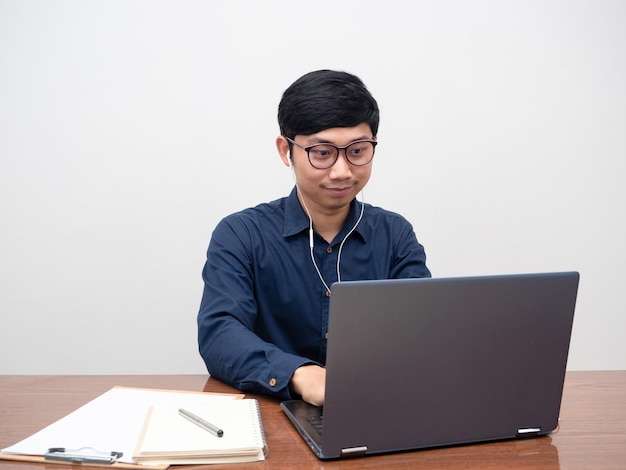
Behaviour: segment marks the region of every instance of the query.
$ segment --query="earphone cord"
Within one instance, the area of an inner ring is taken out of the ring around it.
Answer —
[[[310,223],[309,229],[310,249],[310,256],[315,269],[317,273],[327,292],[330,292],[330,288],[326,283],[319,269],[315,260],[314,253],[313,231],[312,224],[312,220],[310,219]]]
[[[312,218],[309,210],[303,198],[301,201],[309,220],[309,237],[310,255],[312,262],[320,280],[326,289],[327,293],[330,294],[330,289],[323,277],[315,260],[314,253],[314,235]],[[355,224],[341,242],[338,252],[338,256],[336,268],[337,272],[337,282],[341,282],[340,267],[341,254],[344,244],[348,238],[354,231],[356,229],[362,218],[364,213],[364,194],[362,189],[361,192],[361,209],[360,214]],[[293,171],[293,167],[290,163],[289,166],[292,171],[292,175],[297,190],[298,188],[297,180]],[[287,158],[289,158],[288,154]]]
[[[323,277],[315,260],[314,253],[314,235],[312,218],[304,200],[301,200],[309,219],[309,242],[311,259],[318,276],[329,294],[330,293],[330,289]],[[353,232],[356,229],[362,218],[364,213],[364,200],[363,189],[361,192],[361,209],[360,214],[355,224],[342,240],[338,252],[338,256],[336,268],[337,272],[337,282],[341,282],[340,267],[341,255],[343,247],[346,241]]]
[[[346,235],[342,241],[340,245],[338,253],[337,266],[337,276],[338,282],[341,282],[340,267],[341,254],[344,244],[348,238],[354,231],[357,227],[361,220],[363,216],[364,210],[364,197],[363,190],[361,190],[361,209],[359,217],[355,224],[352,228]]]

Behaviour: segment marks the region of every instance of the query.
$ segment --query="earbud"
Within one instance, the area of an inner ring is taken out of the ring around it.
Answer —
[[[286,158],[287,156],[288,166],[288,167],[292,168],[292,166],[291,157],[289,153],[287,153]]]

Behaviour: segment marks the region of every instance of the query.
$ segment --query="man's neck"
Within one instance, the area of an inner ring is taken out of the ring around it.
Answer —
[[[334,210],[321,210],[316,207],[311,207],[307,205],[315,231],[325,239],[330,244],[343,227],[350,212],[350,205]]]
[[[321,217],[313,217],[313,225],[315,230],[319,234],[329,243],[331,243],[343,227],[347,217],[347,213],[344,215],[337,215]]]

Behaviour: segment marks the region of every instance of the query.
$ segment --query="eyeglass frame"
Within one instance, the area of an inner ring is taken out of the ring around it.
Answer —
[[[377,140],[369,139],[362,139],[356,140],[344,146],[340,146],[327,142],[321,142],[307,146],[305,146],[286,136],[282,136],[290,143],[304,150],[307,154],[308,161],[313,168],[322,170],[330,168],[335,165],[335,164],[339,158],[340,151],[343,150],[347,161],[351,165],[359,167],[367,165],[372,162],[378,142]],[[325,145],[333,147],[338,151],[333,162],[329,165],[321,168],[313,164],[310,157],[310,150],[315,147],[321,145]],[[367,142],[372,144],[373,150],[371,158],[365,163],[357,164],[352,162],[348,156],[347,152],[347,148],[361,142]]]

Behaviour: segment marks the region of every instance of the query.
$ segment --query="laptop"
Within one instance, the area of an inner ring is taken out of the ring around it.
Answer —
[[[341,282],[333,285],[330,304],[325,401],[322,409],[299,400],[283,401],[280,406],[319,459],[332,459],[546,435],[557,429],[579,278],[576,272],[492,276]]]

